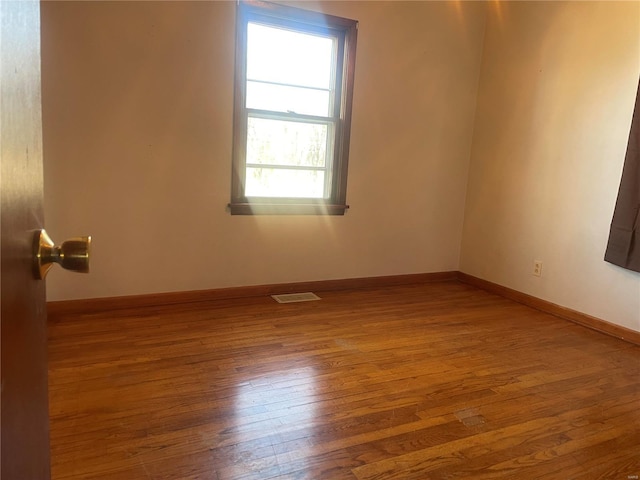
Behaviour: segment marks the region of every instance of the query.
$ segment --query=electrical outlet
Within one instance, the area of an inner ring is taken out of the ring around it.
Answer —
[[[534,262],[533,271],[533,275],[536,276],[541,276],[542,272],[542,261],[536,260]]]

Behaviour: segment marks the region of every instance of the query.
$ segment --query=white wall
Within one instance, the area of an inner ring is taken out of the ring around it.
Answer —
[[[86,232],[94,235],[94,256],[89,277],[55,270],[48,277],[48,300],[76,299],[274,283],[455,270],[461,271],[636,330],[640,330],[640,276],[602,261],[622,167],[640,65],[640,2],[490,2],[485,35],[485,4],[471,2],[326,2],[304,2],[305,7],[360,20],[348,192],[349,212],[343,217],[231,216],[224,210],[229,199],[235,2],[44,2],[42,6],[45,191],[47,227],[55,240]],[[531,276],[533,260],[543,260],[543,277]]]
[[[360,20],[347,200],[352,207],[344,217],[286,216],[231,216],[224,210],[230,196],[235,2],[42,2],[43,98],[46,225],[54,241],[89,232],[94,237],[92,272],[88,277],[57,270],[48,274],[48,300],[76,299],[300,281],[458,270],[466,184],[486,10],[481,3],[439,2],[304,2],[305,7]]]
[[[464,272],[603,319],[636,330],[640,330],[640,275],[604,262],[603,258],[623,164],[640,69],[640,2],[501,2],[493,5],[488,17],[470,170],[460,267]],[[532,276],[533,260],[543,260],[542,277]]]

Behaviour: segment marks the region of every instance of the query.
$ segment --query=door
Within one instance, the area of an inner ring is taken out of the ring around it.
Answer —
[[[38,2],[0,1],[1,42],[0,47],[0,143],[0,290],[1,296],[0,327],[0,364],[1,382],[0,405],[0,477],[5,480],[45,480],[50,478],[47,382],[45,289],[43,280],[36,280],[32,272],[32,242],[34,231],[43,227],[42,184],[42,140],[40,82],[40,22]]]

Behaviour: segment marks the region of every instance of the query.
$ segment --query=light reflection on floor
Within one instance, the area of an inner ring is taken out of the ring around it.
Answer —
[[[312,452],[310,441],[312,437],[316,412],[316,373],[313,366],[293,369],[248,380],[237,386],[234,409],[236,428],[233,433],[233,443],[238,449],[235,453],[236,462],[233,474],[239,475],[251,472],[266,476],[285,474],[292,471],[300,471],[305,469],[306,459]]]

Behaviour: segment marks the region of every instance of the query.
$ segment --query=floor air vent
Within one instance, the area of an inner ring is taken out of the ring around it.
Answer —
[[[319,300],[322,299],[313,293],[309,292],[303,293],[284,294],[276,295],[272,295],[273,299],[280,303],[289,303]]]

